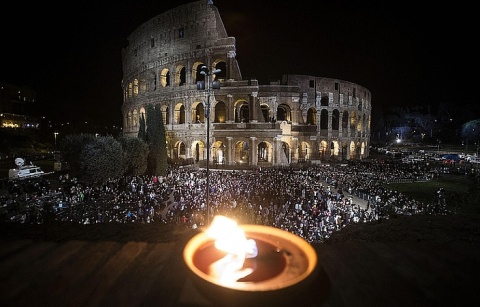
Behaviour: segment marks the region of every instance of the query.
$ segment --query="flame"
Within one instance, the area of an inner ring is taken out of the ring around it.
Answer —
[[[215,240],[214,244],[216,248],[227,253],[227,255],[219,260],[211,264],[209,274],[223,284],[231,284],[242,278],[250,274],[255,270],[252,268],[243,268],[244,262],[246,258],[255,258],[258,254],[258,249],[255,241],[251,239],[247,239],[244,230],[238,227],[237,222],[224,216],[215,216],[210,227],[205,231],[207,235]]]

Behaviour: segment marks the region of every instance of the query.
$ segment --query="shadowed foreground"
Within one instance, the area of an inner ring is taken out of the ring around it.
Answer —
[[[0,294],[3,306],[216,306],[224,304],[230,306],[232,302],[220,302],[214,297],[207,298],[195,288],[182,259],[183,247],[197,231],[178,226],[158,224],[42,225],[0,224]],[[480,218],[469,216],[401,216],[397,218],[376,223],[351,225],[337,233],[327,242],[322,244],[312,244],[317,252],[319,260],[317,276],[314,282],[290,302],[271,297],[271,306],[297,305],[310,306],[464,306],[476,301],[476,281],[480,272]]]

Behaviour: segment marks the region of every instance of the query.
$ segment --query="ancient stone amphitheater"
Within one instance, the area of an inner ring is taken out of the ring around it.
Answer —
[[[352,82],[330,78],[302,75],[283,75],[281,79],[264,85],[254,79],[244,80],[236,59],[236,38],[228,36],[217,7],[209,0],[201,0],[174,8],[149,20],[137,28],[128,38],[128,46],[122,50],[123,76],[123,130],[125,135],[137,136],[140,119],[150,103],[161,109],[166,130],[168,154],[171,159],[205,165],[207,158],[212,165],[260,167],[265,166],[286,166],[299,163],[320,163],[324,161],[341,161],[362,159],[369,156],[371,109],[371,94],[369,90]]]

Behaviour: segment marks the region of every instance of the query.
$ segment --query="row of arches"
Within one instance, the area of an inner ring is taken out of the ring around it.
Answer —
[[[342,113],[337,109],[332,110],[331,113],[326,109],[321,109],[319,118],[321,130],[328,129],[339,130],[340,124],[343,130],[350,128],[351,130],[362,131],[362,128],[368,127],[368,120],[366,115],[358,116],[355,111],[350,112],[345,109]],[[192,104],[190,111],[185,108],[185,104],[181,102],[177,103],[172,114],[169,107],[165,105],[161,106],[163,117],[163,121],[165,125],[175,124],[198,123],[206,123],[206,118],[205,105],[201,102],[197,101]],[[250,121],[250,108],[248,102],[244,100],[238,100],[234,106],[234,117],[230,118],[227,105],[224,101],[216,101],[213,110],[213,116],[210,120],[214,123],[225,123],[229,121],[238,123]],[[273,112],[267,104],[261,104],[261,110],[262,114],[260,122],[283,121],[291,122],[292,117],[292,110],[288,104],[282,104],[278,106],[276,112]],[[139,119],[142,113],[146,116],[144,106],[138,110],[136,109],[127,112],[125,121],[126,125],[125,130],[128,131],[138,128]],[[307,110],[306,124],[311,125],[317,125],[317,111],[314,107]]]
[[[206,113],[205,106],[201,101],[197,101],[192,104],[190,111],[187,111],[185,104],[181,102],[177,103],[171,112],[169,107],[165,105],[161,106],[163,117],[163,122],[168,125],[173,124],[202,123],[206,123]],[[225,123],[229,121],[238,123],[250,121],[250,108],[247,100],[238,100],[233,107],[233,118],[229,116],[226,103],[222,101],[217,101],[213,109],[213,116],[210,120],[214,123]],[[261,122],[269,122],[273,118],[280,121],[291,121],[291,108],[288,104],[283,104],[278,107],[274,114],[267,105],[262,105],[262,118]],[[126,126],[124,127],[126,131],[133,130],[138,128],[140,118],[142,114],[146,116],[144,106],[139,109],[135,109],[127,112],[125,120]]]
[[[282,141],[280,147],[276,148],[274,142],[266,141],[255,142],[256,144],[252,147],[252,140],[233,140],[229,142],[215,141],[211,147],[211,162],[221,164],[234,164],[257,165],[263,163],[273,163],[275,158],[277,164],[289,164],[294,160],[326,160],[330,159],[341,160],[351,160],[361,158],[365,153],[365,143],[361,142],[356,143],[352,141],[343,143],[336,141],[329,142],[322,141],[316,146],[304,141],[299,143],[298,146],[292,146],[289,142]],[[169,149],[169,157],[175,159],[181,159],[185,160],[192,159],[195,164],[206,159],[207,156],[205,143],[200,140],[193,141],[189,146],[185,141],[177,140]]]
[[[182,86],[188,84],[195,84],[199,81],[205,81],[205,75],[200,73],[201,72],[200,68],[207,65],[199,60],[192,65],[190,74],[188,75],[186,65],[178,62],[174,68],[163,67],[157,72],[151,71],[147,72],[127,83],[127,86],[124,87],[124,101],[128,101],[130,99],[150,91],[155,91],[161,88],[165,88]],[[227,73],[227,66],[224,60],[216,60],[212,66],[212,70],[219,70],[220,72],[212,76],[213,79],[224,80]]]

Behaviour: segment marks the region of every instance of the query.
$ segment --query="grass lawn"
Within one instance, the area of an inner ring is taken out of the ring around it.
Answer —
[[[419,201],[426,203],[430,203],[433,199],[435,194],[440,188],[444,188],[447,193],[452,192],[467,194],[470,180],[468,176],[453,174],[445,174],[436,179],[427,182],[407,183],[402,183],[390,184],[385,187],[391,190],[395,190],[405,195],[407,195]]]

